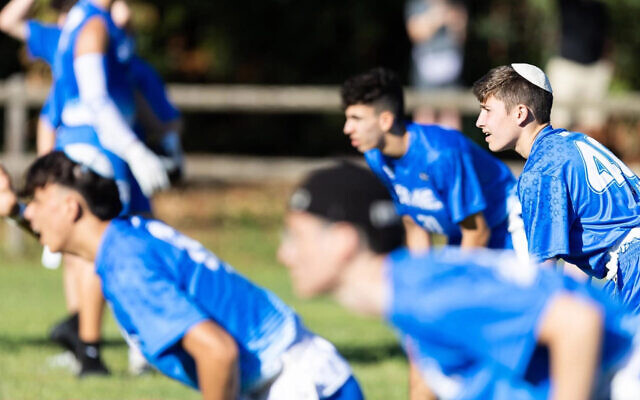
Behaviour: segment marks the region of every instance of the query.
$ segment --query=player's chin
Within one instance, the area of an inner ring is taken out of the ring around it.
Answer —
[[[305,299],[311,299],[323,293],[317,286],[306,284],[308,283],[296,282],[294,279],[293,284],[293,289],[294,293],[298,298]]]
[[[506,150],[506,146],[492,141],[488,141],[488,148],[493,152],[500,152]]]

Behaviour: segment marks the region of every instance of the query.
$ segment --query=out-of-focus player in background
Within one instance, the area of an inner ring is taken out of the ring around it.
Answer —
[[[544,72],[531,64],[512,64],[494,68],[474,84],[473,91],[482,105],[476,124],[485,134],[487,143],[492,151],[513,149],[527,160],[518,183],[518,194],[521,202],[530,254],[541,260],[561,258],[577,266],[591,277],[607,280],[602,288],[613,298],[622,302],[636,313],[640,311],[640,197],[640,179],[608,149],[595,140],[583,134],[551,127],[550,116],[553,100],[552,88]]]
[[[410,253],[403,248],[386,255],[387,250],[398,245],[397,237],[386,235],[394,221],[391,203],[385,191],[368,171],[353,165],[341,165],[312,172],[292,195],[285,221],[286,230],[278,252],[279,259],[288,267],[296,293],[304,298],[331,293],[341,304],[354,311],[383,318],[398,331],[401,340],[422,381],[422,393],[411,399],[493,399],[497,400],[544,399],[636,399],[640,394],[640,350],[637,346],[638,319],[602,293],[547,268],[519,260],[512,251],[450,247],[421,254]]]
[[[272,293],[253,284],[193,239],[188,238],[162,222],[140,216],[117,217],[121,208],[111,166],[104,154],[84,152],[73,154],[56,151],[37,159],[27,171],[23,194],[32,199],[25,207],[18,203],[6,173],[0,173],[0,215],[26,220],[41,242],[55,251],[70,253],[95,262],[84,264],[99,275],[105,295],[119,323],[130,339],[138,342],[147,359],[164,374],[201,391],[203,399],[254,400],[363,400],[362,393],[347,363],[329,342],[307,330],[297,314]]]
[[[33,2],[28,0],[13,0],[3,10],[0,19],[6,31],[19,39],[26,40],[32,54],[43,58],[52,64],[54,82],[44,116],[47,123],[39,123],[40,127],[51,127],[39,130],[39,151],[46,152],[49,137],[54,136],[57,149],[80,143],[102,149],[110,158],[115,168],[124,213],[150,213],[150,203],[137,185],[139,180],[147,195],[166,184],[166,173],[159,159],[144,146],[130,128],[136,111],[133,90],[133,78],[129,66],[133,53],[133,43],[122,30],[116,27],[109,15],[110,2],[81,1],[72,8],[60,29],[50,26],[45,29],[35,21],[27,21],[26,16]],[[67,347],[74,348],[81,362],[80,374],[106,373],[107,369],[100,360],[99,343],[103,302],[96,277],[86,273],[89,269],[81,267],[84,262],[68,254],[65,261],[65,289],[68,307],[72,315],[52,331],[52,337]],[[77,318],[73,313],[76,308],[80,314],[79,327]],[[78,284],[79,280],[94,282]],[[128,167],[137,175],[134,179]],[[51,48],[55,50],[51,60]],[[76,330],[81,340],[77,341]]]
[[[363,153],[370,168],[388,188],[406,227],[408,247],[413,250],[427,250],[431,244],[429,233],[446,234],[449,244],[467,247],[514,248],[526,259],[526,242],[520,216],[520,208],[515,191],[515,179],[506,165],[468,139],[461,132],[437,125],[422,125],[404,121],[404,99],[402,87],[395,73],[385,68],[377,68],[350,78],[342,86],[342,100],[346,118],[344,132],[357,150]]]

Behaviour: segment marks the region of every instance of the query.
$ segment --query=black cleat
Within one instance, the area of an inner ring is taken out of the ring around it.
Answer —
[[[79,340],[76,356],[80,362],[81,366],[78,376],[82,378],[90,376],[105,376],[110,375],[110,372],[103,362],[100,355],[100,346],[99,342],[93,343],[86,343]]]
[[[75,353],[75,351],[78,346],[79,339],[78,334],[78,314],[76,313],[63,320],[54,326],[49,333],[49,339],[63,347],[65,349]]]

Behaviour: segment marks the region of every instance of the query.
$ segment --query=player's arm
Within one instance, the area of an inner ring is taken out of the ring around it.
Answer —
[[[408,248],[413,252],[421,252],[429,250],[431,246],[431,238],[429,233],[415,222],[410,216],[406,215],[402,217],[402,221],[405,229],[406,237],[406,243]]]
[[[50,123],[47,118],[41,115],[38,120],[37,126],[36,139],[36,145],[37,155],[41,156],[50,152],[53,151],[55,143],[55,130]]]
[[[586,400],[590,398],[597,365],[599,361],[602,341],[602,315],[595,305],[568,294],[561,294],[552,300],[543,316],[539,326],[538,342],[547,346],[550,354],[552,387],[553,389],[552,398],[567,400]]]
[[[208,400],[235,400],[238,390],[238,350],[234,339],[223,329],[211,320],[207,320],[197,324],[188,330],[182,339],[182,346],[195,360],[199,384],[203,399]]]
[[[25,41],[27,36],[27,23],[26,23],[28,14],[35,0],[11,0],[0,12],[0,30],[18,40]]]
[[[104,59],[109,39],[107,29],[103,21],[99,17],[89,19],[79,34],[74,51],[74,70],[81,99],[87,104],[94,114],[96,132],[102,145],[126,161],[144,193],[149,196],[155,191],[168,186],[168,178],[161,162],[136,136],[129,126],[111,98],[108,94]]]
[[[171,120],[164,122],[156,115],[149,103],[140,91],[136,90],[135,94],[136,110],[136,116],[137,120],[142,126],[146,135],[147,143],[153,143],[158,146],[164,156],[167,156],[163,160],[166,170],[170,173],[181,170],[183,165],[183,153],[180,135],[182,124],[181,118],[177,117]]]
[[[422,378],[418,369],[413,362],[410,361],[409,369],[409,400],[436,400],[437,396],[433,393],[427,384]]]
[[[465,248],[486,247],[489,241],[491,233],[490,229],[482,212],[479,212],[469,216],[460,222],[459,226],[462,232],[461,247]]]

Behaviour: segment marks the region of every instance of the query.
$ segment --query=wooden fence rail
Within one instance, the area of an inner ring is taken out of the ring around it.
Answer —
[[[178,108],[187,112],[229,112],[252,113],[337,113],[341,112],[338,86],[292,86],[171,84],[167,86],[171,99]],[[26,153],[26,135],[29,109],[40,107],[46,98],[49,88],[44,86],[27,84],[22,74],[17,74],[0,83],[0,107],[4,106],[4,153],[1,161],[14,176],[24,169],[33,156]],[[407,110],[411,110],[419,104],[429,105],[435,108],[455,108],[465,115],[473,115],[479,111],[478,103],[468,89],[419,92],[407,88],[406,93]],[[609,115],[634,118],[640,115],[640,93],[628,93],[617,95],[612,95],[595,105]],[[6,246],[13,252],[20,252],[22,248],[20,236],[12,232]],[[578,101],[567,105],[574,108],[585,104]],[[232,173],[239,170],[231,168]]]

